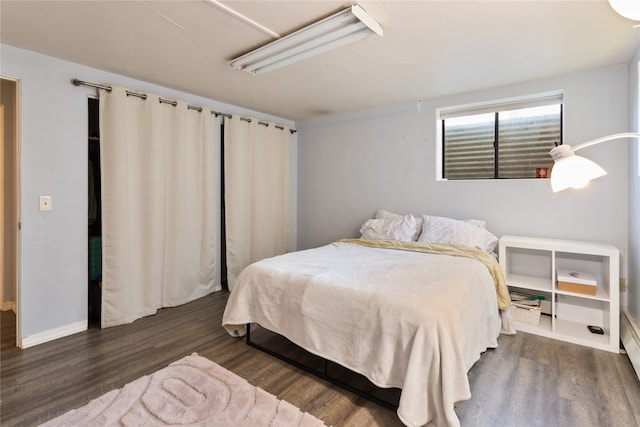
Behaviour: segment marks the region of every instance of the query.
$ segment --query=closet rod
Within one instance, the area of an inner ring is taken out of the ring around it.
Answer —
[[[74,78],[70,82],[75,86],[86,86],[105,90],[108,92],[112,92],[112,87],[84,81]],[[146,94],[127,90],[126,93],[129,96],[134,96],[144,99],[148,98]],[[232,114],[219,112],[212,110],[211,111],[216,117],[220,116],[230,118],[232,118]],[[159,98],[159,103],[166,103],[175,106],[177,105],[177,101]],[[202,107],[190,105],[187,105],[188,109],[196,110],[196,111],[202,112]],[[240,116],[240,120],[250,122],[254,119]],[[258,124],[268,126],[269,122],[258,121]],[[279,125],[275,125],[275,128],[284,130],[284,126]],[[297,133],[297,129],[289,129],[291,134]]]

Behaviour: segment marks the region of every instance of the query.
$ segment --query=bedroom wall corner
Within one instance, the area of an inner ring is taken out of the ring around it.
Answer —
[[[621,326],[621,338],[626,350],[640,380],[640,319],[640,147],[640,140],[636,140],[630,145],[629,153],[629,271],[626,296],[627,310],[622,313]],[[640,44],[635,55],[629,65],[629,111],[630,131],[636,132],[640,131]]]

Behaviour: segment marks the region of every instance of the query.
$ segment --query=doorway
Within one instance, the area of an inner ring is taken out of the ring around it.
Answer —
[[[17,347],[21,341],[19,309],[19,185],[19,116],[19,80],[2,76],[0,80],[0,165],[2,169],[2,176],[0,180],[0,191],[2,195],[0,203],[0,251],[2,255],[0,262],[0,308],[3,312],[3,320],[8,312],[12,312],[16,320],[15,337]]]
[[[102,254],[101,181],[99,105],[99,99],[91,97],[88,100],[88,280],[88,318],[90,327],[100,327],[101,320]]]

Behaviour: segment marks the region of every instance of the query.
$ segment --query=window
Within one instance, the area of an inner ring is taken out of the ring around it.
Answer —
[[[457,107],[439,110],[439,119],[441,123],[442,149],[442,171],[441,178],[449,180],[532,178],[547,177],[554,163],[548,152],[557,144],[562,144],[562,94],[553,93],[523,99],[503,101],[488,104]]]

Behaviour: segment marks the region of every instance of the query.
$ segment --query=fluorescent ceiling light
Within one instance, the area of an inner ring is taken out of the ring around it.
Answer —
[[[592,180],[607,174],[605,170],[595,163],[583,157],[575,155],[575,151],[579,150],[586,147],[614,139],[629,138],[640,138],[640,133],[621,133],[604,137],[581,144],[572,149],[569,145],[565,144],[557,146],[549,152],[554,161],[554,165],[552,170],[550,179],[553,192],[558,192],[570,188],[580,188],[584,187]]]
[[[243,55],[229,62],[233,68],[255,74],[263,74],[300,61],[349,43],[366,38],[373,34],[384,35],[381,26],[357,5],[353,5],[348,8]]]

